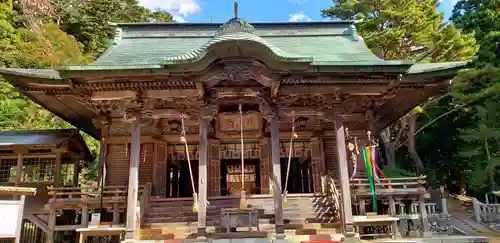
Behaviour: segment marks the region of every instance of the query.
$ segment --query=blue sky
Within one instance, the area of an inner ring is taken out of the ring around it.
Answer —
[[[251,22],[268,22],[305,21],[324,21],[320,14],[321,10],[332,5],[332,0],[238,0],[239,6],[239,16],[246,19]],[[234,16],[233,6],[234,0],[139,0],[140,4],[150,9],[163,9],[168,11],[173,14],[176,20],[180,22],[210,22],[213,17],[213,22],[224,22]],[[441,0],[441,5],[439,11],[445,13],[445,18],[448,18],[454,5],[457,0]]]

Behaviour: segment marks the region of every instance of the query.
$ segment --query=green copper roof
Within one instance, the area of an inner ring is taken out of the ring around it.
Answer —
[[[274,57],[275,59],[283,61],[295,61],[312,62],[314,57],[301,56],[297,54],[293,54],[279,48],[270,43],[264,39],[258,36],[245,32],[223,33],[225,34],[218,33],[218,35],[201,46],[194,50],[185,54],[177,56],[169,57],[163,62],[164,64],[183,63],[187,63],[194,62],[204,57],[208,53],[210,52],[210,47],[214,45],[219,43],[235,41],[241,43],[246,41],[260,44],[268,53],[270,55]]]
[[[234,41],[235,45],[243,45],[245,41],[261,44],[263,48],[270,50],[269,54],[280,60],[306,62],[354,62],[367,61],[379,63],[384,63],[367,48],[362,39],[357,37],[351,21],[320,22],[302,23],[258,23],[250,24],[241,19],[234,18],[224,24],[185,24],[181,23],[173,24],[118,24],[119,29],[113,45],[97,60],[92,65],[100,66],[113,65],[140,65],[182,63],[198,60],[211,51],[211,47],[217,43]]]

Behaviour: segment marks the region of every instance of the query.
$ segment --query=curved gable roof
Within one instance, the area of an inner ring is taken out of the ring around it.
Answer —
[[[232,20],[225,24],[187,24],[183,23],[143,24],[118,24],[118,30],[111,46],[91,65],[98,66],[116,65],[118,62],[122,65],[152,65],[159,64],[184,63],[202,58],[212,45],[227,41],[248,41],[261,44],[265,49],[271,50],[270,54],[283,61],[330,62],[385,62],[373,54],[366,46],[361,38],[356,35],[352,21],[315,22],[305,23],[254,23],[249,25],[255,28],[250,31],[246,31],[247,25],[239,31],[220,31],[228,29],[228,24]]]

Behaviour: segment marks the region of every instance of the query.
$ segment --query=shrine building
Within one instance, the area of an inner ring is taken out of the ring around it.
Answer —
[[[101,141],[100,160],[104,167],[99,176],[105,183],[100,195],[106,198],[84,197],[83,190],[53,186],[45,208],[48,243],[60,232],[88,226],[90,213],[99,211],[106,215],[100,220],[125,225],[127,239],[183,239],[217,234],[228,224],[221,221],[221,212],[241,206],[241,192],[245,194],[245,207],[258,210],[257,232],[266,236],[287,234],[290,225],[300,225],[302,232],[309,230],[321,235],[320,229],[308,229],[311,224],[331,224],[331,232],[347,235],[354,232],[354,216],[367,214],[373,203],[363,159],[352,160],[346,139],[356,137],[359,148],[377,143],[373,138],[384,128],[433,96],[446,92],[454,75],[464,66],[464,62],[435,63],[423,64],[408,60],[386,61],[375,56],[357,33],[353,21],[266,23],[251,23],[236,17],[225,23],[116,23],[116,31],[108,49],[91,64],[84,66],[65,66],[52,69],[28,69],[2,68],[0,74],[29,98],[86,133]],[[396,206],[402,197],[413,198],[417,206],[416,217],[425,222],[428,213],[423,199],[426,192],[425,177],[395,179],[391,183],[375,182],[379,214],[397,215]],[[69,220],[60,226],[69,209],[76,215],[83,215],[79,221]],[[71,189],[83,195],[68,196]],[[429,230],[426,222],[422,229]]]

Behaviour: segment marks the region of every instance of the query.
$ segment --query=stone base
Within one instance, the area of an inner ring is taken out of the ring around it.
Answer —
[[[140,242],[140,241],[132,239],[128,239],[120,242],[123,243],[136,243]]]
[[[351,243],[356,243],[361,242],[359,235],[360,234],[358,234],[354,232],[347,232],[343,234],[342,242]]]
[[[420,232],[420,237],[425,238],[429,238],[433,237],[433,236],[432,232]]]

